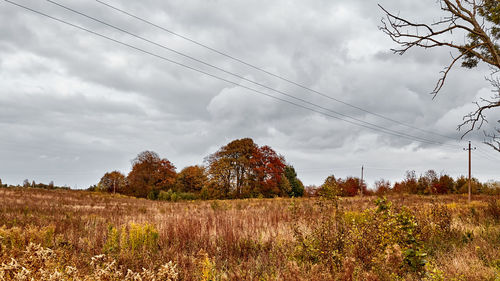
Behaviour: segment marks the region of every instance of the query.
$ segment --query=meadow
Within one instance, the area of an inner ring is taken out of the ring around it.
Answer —
[[[383,199],[372,196],[341,198],[330,196],[323,198],[289,198],[164,202],[96,192],[67,190],[48,190],[28,188],[0,188],[0,280],[500,280],[500,197],[477,195],[469,205],[466,196],[456,195],[423,196],[411,195],[393,195]]]

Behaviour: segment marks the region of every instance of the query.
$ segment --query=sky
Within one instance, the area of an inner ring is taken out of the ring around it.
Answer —
[[[131,48],[1,1],[0,57],[0,178],[4,183],[19,184],[25,179],[83,189],[97,183],[104,173],[115,170],[128,174],[132,161],[141,151],[152,150],[171,161],[179,171],[186,166],[204,163],[204,158],[234,139],[250,137],[259,145],[269,145],[295,167],[305,185],[320,185],[329,174],[337,177],[360,176],[362,164],[368,185],[381,178],[393,181],[403,179],[406,170],[414,170],[419,174],[431,169],[457,177],[467,173],[468,154],[462,149],[470,139],[478,149],[472,152],[473,175],[483,181],[499,179],[500,154],[483,144],[483,130],[473,132],[460,141],[463,132],[456,131],[464,115],[475,109],[474,101],[492,96],[490,85],[485,79],[490,70],[484,65],[472,70],[456,68],[450,74],[443,89],[434,99],[430,93],[453,53],[450,49],[411,50],[402,56],[393,54],[389,49],[397,47],[379,28],[383,14],[377,4],[414,20],[430,22],[443,16],[435,0],[412,1],[408,0],[313,0],[309,1],[289,0],[203,0],[143,1],[101,0],[169,30],[327,96],[321,96],[118,12],[96,1],[82,0],[53,0],[61,4],[149,40],[152,44],[69,11],[48,1],[12,0],[18,3],[132,46]],[[333,118],[334,111],[379,126],[371,129]],[[436,142],[431,144],[383,133],[379,127]],[[498,112],[488,112],[489,123],[482,128],[490,131],[500,117]],[[169,59],[223,79],[219,79],[172,63]],[[274,96],[316,110],[312,111],[265,95]],[[367,111],[404,123],[410,127],[377,117]],[[331,98],[359,107],[362,111],[338,102]],[[197,58],[197,62],[179,54]]]

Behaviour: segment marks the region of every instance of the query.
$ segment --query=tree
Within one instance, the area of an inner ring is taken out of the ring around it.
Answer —
[[[446,194],[453,193],[455,190],[455,183],[454,179],[449,176],[445,174],[443,175],[441,175],[436,186],[435,187],[436,192],[439,194]]]
[[[333,198],[336,196],[341,196],[343,195],[341,190],[339,187],[338,182],[335,177],[336,176],[332,175],[326,178],[324,182],[321,186],[318,191],[318,195],[319,195],[326,198]]]
[[[209,168],[209,172],[213,180],[217,182],[222,189],[224,194],[227,196],[230,192],[234,192],[236,197],[241,197],[241,191],[243,186],[246,185],[249,177],[250,169],[250,161],[253,156],[257,146],[251,138],[237,139],[224,146],[218,151],[208,157],[207,160]]]
[[[396,182],[394,185],[393,190],[394,193],[401,193],[414,194],[418,193],[418,181],[415,170],[407,170],[405,174],[405,178],[404,180],[400,182]]]
[[[28,179],[25,179],[23,182],[23,187],[25,188],[29,188],[30,187],[30,183]]]
[[[254,150],[250,163],[251,169],[251,181],[249,182],[255,193],[261,194],[265,197],[282,196],[288,196],[289,194],[284,192],[280,188],[281,181],[283,180],[283,176],[285,169],[284,159],[283,156],[277,154],[273,149],[268,146],[263,146]],[[293,183],[289,182],[290,186]]]
[[[198,193],[207,185],[208,179],[205,168],[202,166],[195,165],[197,166],[189,166],[182,169],[180,173],[178,173],[176,180],[175,189],[176,191],[185,192],[193,192]]]
[[[217,186],[221,192],[223,197],[237,197],[235,198],[247,197],[264,196],[269,197],[281,195],[280,186],[285,167],[284,158],[268,146],[259,147],[252,139],[248,138],[235,140],[222,147],[216,152],[205,159],[207,163],[211,186]]]
[[[341,196],[350,196],[350,197],[358,195],[360,188],[360,179],[353,177],[348,177],[344,180],[340,178],[336,180],[333,174],[325,179],[324,183],[321,187],[319,191],[320,195],[325,196],[327,193],[327,197],[332,195]],[[367,187],[363,186],[364,190],[366,194],[366,188]]]
[[[293,166],[289,165],[287,165],[284,170],[284,175],[288,182],[290,186],[290,191],[288,192],[288,196],[293,197],[302,197],[304,194],[305,189],[303,183],[297,178],[297,174]]]
[[[381,195],[385,195],[391,191],[391,186],[390,182],[383,179],[382,179],[375,181],[375,194],[380,196]]]
[[[339,184],[343,194],[343,196],[351,196],[349,197],[355,196],[359,194],[360,186],[360,180],[359,178],[351,177],[347,177],[345,181],[344,181]]]
[[[443,71],[432,92],[435,97],[444,85],[449,73],[458,61],[462,60],[462,67],[469,68],[474,68],[481,62],[486,63],[491,69],[491,78],[486,79],[492,84],[495,94],[490,98],[483,98],[477,103],[477,110],[464,116],[464,122],[458,127],[468,126],[469,128],[463,136],[476,128],[480,129],[486,120],[484,112],[500,106],[500,79],[496,76],[500,69],[500,1],[496,0],[439,0],[440,8],[445,15],[441,19],[433,23],[414,22],[389,12],[379,5],[386,15],[387,21],[383,19],[380,29],[401,47],[391,50],[395,53],[402,55],[414,47],[420,47],[425,49],[447,47],[457,51]],[[490,140],[485,142],[500,152],[500,136],[484,132]],[[453,40],[452,34],[465,37],[463,44]],[[500,129],[496,129],[496,133],[500,133]]]
[[[160,158],[158,154],[152,151],[144,151],[137,156],[132,162],[132,170],[127,177],[128,184],[127,193],[130,195],[143,198],[148,197],[154,200],[160,190],[168,190],[174,186],[176,175],[175,167],[169,160]]]
[[[123,174],[118,171],[112,171],[114,172],[107,173],[103,176],[98,184],[96,189],[99,191],[107,192],[112,193],[124,193],[126,189],[127,183],[126,178]]]

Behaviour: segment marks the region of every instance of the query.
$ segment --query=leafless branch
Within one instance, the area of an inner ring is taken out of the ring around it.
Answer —
[[[415,47],[427,49],[439,47],[447,47],[458,51],[458,55],[452,55],[452,60],[444,69],[432,92],[434,98],[442,89],[450,72],[459,60],[463,60],[462,66],[470,68],[475,67],[479,61],[485,62],[492,70],[491,79],[487,79],[494,87],[496,95],[488,99],[480,98],[480,102],[476,102],[477,110],[464,116],[462,125],[457,126],[459,130],[465,126],[469,127],[462,137],[474,130],[479,129],[487,120],[484,112],[500,106],[500,80],[493,78],[500,70],[500,48],[497,44],[495,34],[500,32],[497,25],[490,20],[489,25],[485,24],[484,11],[486,0],[438,0],[441,9],[446,15],[438,20],[431,24],[414,22],[392,13],[380,5],[379,6],[386,15],[382,20],[379,28],[401,47],[392,49],[395,54],[403,55],[409,50]],[[493,140],[487,144],[498,150],[500,149],[500,135],[484,133],[489,138]],[[461,32],[466,35],[465,43],[459,44],[453,41],[446,35]]]

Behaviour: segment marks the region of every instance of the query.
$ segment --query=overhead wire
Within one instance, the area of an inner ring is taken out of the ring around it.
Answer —
[[[278,74],[272,72],[229,54],[212,47],[186,36],[154,23],[110,4],[100,0],[94,0],[97,2],[109,8],[161,30],[199,46],[209,50],[215,53],[240,63],[246,66],[286,82],[303,89],[309,92],[323,97],[358,110],[400,125],[426,133],[461,142],[462,140],[427,130],[425,130],[380,114],[363,108],[341,100],[307,86]]]
[[[43,16],[58,22],[81,30],[116,43],[149,55],[188,69],[211,77],[242,88],[246,89],[255,93],[269,97],[295,106],[333,118],[339,120],[358,126],[391,135],[423,143],[432,144],[436,144],[446,146],[454,146],[454,145],[427,140],[421,138],[390,130],[379,126],[376,128],[361,124],[335,116],[313,108],[271,95],[266,93],[244,85],[216,75],[207,72],[185,64],[173,60],[127,43],[118,40],[97,32],[55,17],[34,9],[9,0],[3,0],[6,2],[32,12]]]
[[[479,147],[477,147],[477,152],[479,153],[478,157],[479,155],[481,158],[489,160],[493,162],[500,163],[500,159],[499,159],[492,155],[484,151]]]
[[[250,83],[293,99],[329,112],[355,121],[370,126],[383,130],[384,130],[418,140],[431,144],[447,145],[446,144],[412,135],[380,126],[336,111],[300,98],[294,96],[285,92],[268,86],[227,70],[191,56],[144,37],[131,32],[125,29],[96,18],[87,14],[59,3],[52,0],[45,0],[48,2],[74,13],[87,18],[104,25],[151,44],[174,53],[181,56],[189,59],[232,76]]]

